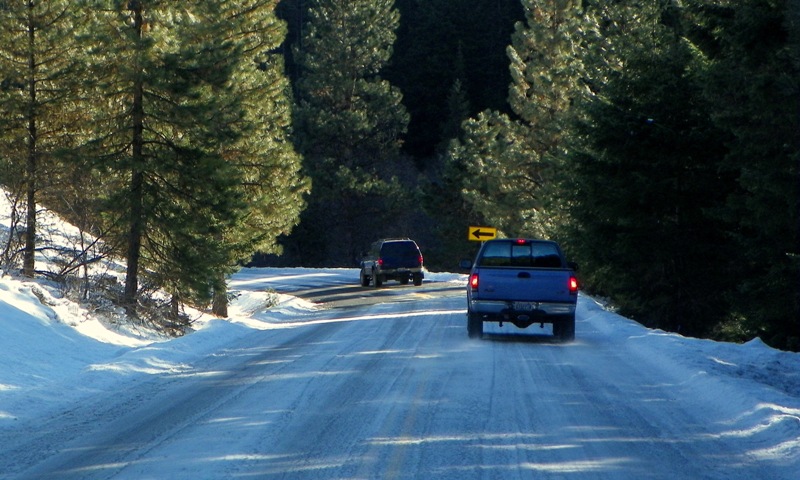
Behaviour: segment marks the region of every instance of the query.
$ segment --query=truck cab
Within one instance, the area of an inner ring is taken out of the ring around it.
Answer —
[[[565,341],[573,341],[575,334],[575,310],[578,294],[578,284],[575,272],[575,264],[568,264],[557,242],[522,238],[518,239],[495,239],[484,243],[472,264],[467,287],[467,322],[469,337],[482,337],[484,322],[510,323],[522,329],[536,323],[552,323],[554,335]]]

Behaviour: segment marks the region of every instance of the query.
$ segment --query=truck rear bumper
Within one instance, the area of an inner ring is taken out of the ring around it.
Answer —
[[[524,315],[535,317],[554,315],[569,315],[575,313],[576,303],[548,302],[515,302],[503,301],[471,300],[469,303],[469,309],[470,313],[485,315],[499,319]]]

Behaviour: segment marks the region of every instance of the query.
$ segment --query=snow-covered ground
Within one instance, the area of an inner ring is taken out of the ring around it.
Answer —
[[[147,329],[128,325],[117,325],[92,315],[79,305],[58,296],[57,291],[43,283],[0,276],[0,411],[0,431],[6,422],[38,417],[100,391],[112,391],[117,383],[131,382],[131,377],[175,373],[190,369],[193,362],[211,355],[255,330],[286,328],[305,322],[308,314],[317,310],[317,306],[290,295],[275,293],[274,287],[280,285],[282,292],[315,284],[353,284],[358,278],[358,269],[244,269],[230,280],[232,287],[239,295],[229,309],[230,318],[222,320],[196,311],[193,332],[178,338],[170,338]],[[427,280],[466,282],[463,275],[427,273]]]
[[[196,371],[196,365],[210,357],[221,356],[256,331],[285,330],[312,321],[325,321],[318,307],[288,295],[280,295],[278,305],[265,309],[274,299],[271,286],[284,291],[316,285],[354,284],[357,280],[357,269],[244,269],[230,280],[232,288],[240,294],[232,306],[230,319],[220,320],[200,315],[195,324],[195,331],[181,338],[170,339],[108,325],[38,283],[3,277],[0,283],[0,440],[0,478],[17,478],[3,475],[2,467],[16,464],[2,449],[11,436],[29,435],[19,425],[38,425],[73,406],[155,377],[180,377]],[[763,462],[766,471],[774,478],[793,478],[800,469],[800,355],[773,350],[757,340],[741,345],[685,338],[678,335],[649,329],[608,311],[589,297],[582,296],[579,302],[577,344],[585,337],[604,342],[604,349],[629,356],[632,363],[658,362],[656,383],[671,379],[675,400],[702,407],[717,406],[708,422],[715,425],[702,433],[726,444],[740,442],[750,462]],[[208,449],[220,445],[211,438],[196,436],[179,444],[184,451],[215,457]],[[180,462],[159,464],[160,478],[198,478]],[[365,318],[410,316],[407,303],[384,306],[380,316],[375,311]],[[464,276],[454,274],[428,274],[426,282],[464,282]],[[599,465],[548,472],[603,471]],[[454,315],[457,309],[428,311],[424,315]],[[608,372],[608,383],[626,383],[612,370]],[[666,428],[679,430],[686,419],[676,418]],[[290,478],[317,478],[317,470]],[[156,478],[128,473],[117,478]],[[218,452],[220,458],[231,459],[228,449]],[[620,471],[613,478],[637,478]],[[466,337],[466,332],[458,329],[449,334]],[[715,478],[744,478],[723,473]],[[211,469],[207,478],[222,474]],[[580,357],[572,357],[564,362],[574,362]],[[318,478],[345,478],[336,476],[323,476]],[[349,316],[348,323],[359,319]]]

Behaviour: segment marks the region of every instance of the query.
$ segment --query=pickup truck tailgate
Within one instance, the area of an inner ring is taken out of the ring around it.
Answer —
[[[483,300],[529,301],[538,302],[574,302],[575,296],[570,294],[569,284],[572,273],[569,269],[516,269],[512,267],[494,268],[483,267],[476,271],[480,279],[478,291],[473,293],[473,298]]]

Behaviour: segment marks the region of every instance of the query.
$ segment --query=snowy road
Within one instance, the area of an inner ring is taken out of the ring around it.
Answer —
[[[78,405],[17,427],[28,431],[24,437],[0,437],[0,478],[152,479],[159,478],[213,479],[232,478],[285,479],[700,479],[797,479],[798,444],[790,441],[800,433],[798,400],[770,391],[771,401],[752,399],[752,387],[740,388],[729,377],[698,366],[707,356],[683,363],[672,336],[644,342],[633,337],[650,332],[605,311],[585,296],[579,302],[576,342],[565,345],[554,342],[537,325],[527,330],[489,326],[483,341],[467,340],[461,286],[426,281],[422,289],[393,283],[381,290],[354,288],[348,277],[312,274],[285,284],[256,268],[238,275],[232,283],[240,292],[260,292],[266,287],[324,301],[328,307],[295,312],[270,328],[248,332],[212,353],[158,375],[139,376]]]

